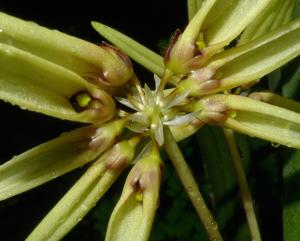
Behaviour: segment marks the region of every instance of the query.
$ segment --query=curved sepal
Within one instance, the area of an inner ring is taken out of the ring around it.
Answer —
[[[234,95],[214,95],[209,97],[204,98],[197,103],[195,110],[202,110],[202,111],[198,118],[214,123],[219,124],[245,134],[267,140],[271,142],[281,144],[289,147],[300,148],[300,114],[283,108],[259,101],[246,97]]]
[[[193,96],[201,96],[205,94],[214,93],[234,88],[240,86],[246,85],[260,78],[278,68],[286,63],[300,54],[300,20],[296,20],[279,28],[278,29],[248,43],[228,50],[218,54],[213,57],[206,66],[193,72],[187,79],[179,83],[182,89],[190,89]]]
[[[170,46],[170,50],[166,60],[166,66],[176,74],[185,74],[190,71],[201,66],[213,55],[221,50],[241,34],[241,33],[272,0],[234,0],[230,1],[226,0],[207,0],[202,2],[202,4],[196,15],[191,20],[182,34],[177,37],[176,41]]]
[[[0,99],[17,105],[23,108],[59,118],[74,121],[90,123],[97,122],[97,123],[107,121],[113,117],[115,109],[115,104],[112,98],[104,91],[87,82],[75,72],[24,51],[8,45],[0,43]],[[79,110],[76,110],[72,102],[78,93],[87,93],[95,103]]]
[[[227,0],[219,0],[210,11],[205,20],[202,27],[206,45],[208,46],[219,45],[223,47],[227,45],[239,35],[257,16],[272,0],[242,0],[244,1],[236,0],[229,1]]]
[[[134,157],[135,147],[138,142],[138,139],[134,138],[128,141],[126,140],[116,144],[111,148],[100,156],[86,171],[83,175],[54,207],[26,239],[26,241],[41,241],[48,240],[57,241],[62,239],[86,214],[104,194],[122,172],[129,164]]]
[[[161,174],[160,166],[161,162],[159,156],[158,150],[151,149],[153,150],[149,153],[148,153],[137,162],[130,172],[127,178],[120,198],[111,216],[109,223],[105,241],[121,241],[125,240],[138,241],[147,241],[149,236],[157,206]]]
[[[91,78],[100,84],[118,86],[123,84],[131,78],[133,74],[132,67],[128,58],[117,49],[106,46],[98,46],[83,40],[68,35],[55,30],[51,30],[38,25],[38,24],[13,17],[3,13],[0,13],[0,43],[10,45],[40,57],[70,70],[81,76],[86,76]]]
[[[300,113],[300,104],[299,102],[292,99],[289,99],[285,97],[275,94],[271,92],[254,92],[250,94],[249,97],[259,101],[261,101],[277,106],[296,112]]]
[[[93,160],[112,145],[116,137],[121,131],[124,123],[119,121],[114,121],[99,127],[95,125],[84,127],[62,135],[59,137],[40,145],[21,154],[8,161],[0,166],[0,201],[31,189],[60,176]]]
[[[295,2],[295,0],[288,0],[284,1],[278,0],[272,0],[268,5],[263,11],[259,13],[255,19],[249,24],[245,30],[241,35],[238,40],[238,45],[241,45],[261,36],[266,33],[277,28],[286,23],[290,21],[292,14]]]

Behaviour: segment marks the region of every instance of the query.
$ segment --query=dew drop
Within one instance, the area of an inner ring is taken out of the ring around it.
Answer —
[[[83,205],[82,203],[81,208],[83,211],[87,211],[88,210],[88,206],[84,204]]]
[[[277,148],[281,145],[278,143],[271,143],[272,147]]]
[[[212,228],[213,230],[217,230],[218,229],[218,225],[215,221],[211,221]]]
[[[56,178],[58,176],[57,171],[56,173],[55,171],[51,173],[51,178]]]
[[[292,144],[289,142],[288,143],[287,141],[286,146],[290,148],[292,147]]]
[[[5,49],[5,53],[8,55],[12,54],[11,53],[11,50],[9,49]]]
[[[192,192],[193,190],[193,188],[191,187],[187,187],[187,192]]]

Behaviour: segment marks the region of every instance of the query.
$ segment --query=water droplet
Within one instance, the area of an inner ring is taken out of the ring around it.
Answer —
[[[82,203],[81,208],[83,211],[87,211],[88,210],[88,206],[84,204],[83,205]]]
[[[51,178],[56,178],[58,176],[57,172],[53,171],[51,174]]]
[[[292,146],[292,144],[288,142],[286,144],[287,147],[291,148]]]
[[[217,230],[218,229],[218,225],[215,221],[211,221],[212,228],[213,230]]]
[[[80,218],[76,219],[76,222],[79,223],[82,219],[82,217],[78,217]]]
[[[187,187],[187,192],[192,192],[193,190],[193,188],[191,187]]]
[[[8,55],[12,54],[11,53],[11,50],[9,49],[5,49],[5,53]]]
[[[272,147],[277,148],[281,145],[278,143],[271,143]]]

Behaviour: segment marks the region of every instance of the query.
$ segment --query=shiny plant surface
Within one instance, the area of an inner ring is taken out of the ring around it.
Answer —
[[[129,37],[101,23],[92,21],[93,28],[111,43],[96,45],[58,31],[45,28],[31,22],[27,22],[4,13],[0,13],[0,98],[21,108],[68,121],[83,123],[82,127],[75,129],[16,156],[0,166],[0,199],[4,200],[34,188],[84,165],[88,166],[81,176],[29,235],[25,240],[61,240],[88,213],[122,173],[126,171],[127,175],[121,195],[112,212],[108,224],[105,240],[148,240],[159,201],[160,187],[164,181],[163,170],[170,160],[200,220],[198,224],[203,226],[202,236],[211,240],[231,240],[226,228],[233,216],[232,206],[217,210],[227,192],[237,185],[248,225],[244,235],[242,224],[235,235],[236,240],[262,240],[253,202],[246,177],[247,167],[252,160],[247,156],[248,144],[243,142],[247,138],[234,132],[271,142],[273,146],[283,146],[300,149],[300,104],[291,98],[296,91],[297,73],[287,81],[279,69],[300,54],[300,21],[296,16],[294,9],[296,2],[291,0],[283,1],[273,0],[255,1],[189,0],[187,4],[189,22],[184,29],[175,31],[163,55],[155,53]],[[185,139],[198,144],[201,151],[208,188],[206,202],[200,191],[198,180],[177,143]],[[292,227],[297,217],[297,206],[287,205],[284,210],[284,240],[296,240],[298,229]],[[153,73],[153,79],[143,81],[135,72],[131,59]],[[298,153],[294,151],[289,165],[284,169],[284,176],[289,177],[297,167]],[[267,80],[270,88],[263,91],[255,86]],[[274,91],[281,80],[283,96]],[[225,178],[232,175],[236,177],[227,182]],[[219,146],[219,151],[214,150],[213,146]]]

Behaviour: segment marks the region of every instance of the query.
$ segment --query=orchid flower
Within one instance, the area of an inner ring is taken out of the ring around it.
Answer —
[[[153,52],[129,37],[109,27],[97,22],[92,22],[92,27],[114,45],[105,43],[99,46],[54,30],[1,13],[0,18],[0,99],[28,110],[69,121],[84,123],[83,127],[71,131],[16,156],[0,166],[0,200],[4,200],[36,187],[84,165],[90,165],[80,178],[27,237],[27,241],[61,240],[88,212],[106,192],[123,171],[131,167],[120,198],[113,211],[107,229],[106,241],[137,240],[148,240],[159,199],[159,192],[164,162],[160,152],[165,149],[210,239],[217,241],[223,240],[217,224],[200,191],[192,172],[178,146],[177,142],[194,135],[203,125],[216,125],[223,128],[233,163],[252,239],[257,241],[261,239],[251,196],[234,137],[233,131],[289,147],[300,148],[300,103],[269,92],[253,92],[251,87],[265,76],[289,62],[300,54],[300,19],[291,19],[295,1],[263,0],[188,0],[189,23],[183,31],[177,30],[163,56]],[[154,74],[152,89],[135,74],[130,58],[143,66]]]

